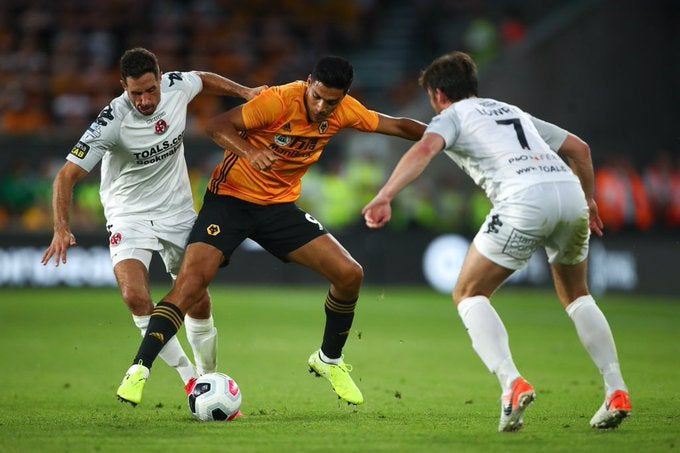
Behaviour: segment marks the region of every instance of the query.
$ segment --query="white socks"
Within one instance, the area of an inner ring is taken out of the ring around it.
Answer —
[[[520,375],[512,359],[507,332],[500,318],[485,296],[474,296],[463,300],[458,306],[458,311],[472,341],[473,348],[490,371],[497,375],[504,394],[510,392],[512,383]],[[607,397],[617,390],[628,391],[622,377],[614,341],[608,322],[590,294],[589,295],[578,298],[567,307],[566,311],[574,323],[580,340],[603,377]]]
[[[320,348],[319,351],[319,356],[321,360],[325,363],[329,364],[336,365],[340,364],[342,361],[342,357],[334,359],[332,359],[326,356]]]
[[[580,340],[602,375],[604,380],[606,396],[609,396],[617,390],[627,391],[620,369],[616,348],[610,327],[604,315],[596,304],[592,296],[588,295],[578,298],[566,307],[566,311],[574,323]]]
[[[176,336],[173,336],[163,347],[159,353],[159,357],[178,372],[182,380],[186,384],[192,378],[197,377],[194,367],[184,351]],[[143,337],[149,324],[150,315],[142,316],[132,315],[135,324],[140,330]]]
[[[208,319],[195,319],[185,315],[185,324],[187,338],[192,348],[197,370],[200,375],[207,373],[215,372],[217,365],[217,330],[214,326],[212,314]]]
[[[465,299],[458,304],[458,311],[472,341],[472,346],[488,369],[496,375],[503,390],[504,395],[511,391],[513,381],[520,375],[512,359],[507,332],[499,316],[490,303],[489,299],[483,296],[473,296]]]

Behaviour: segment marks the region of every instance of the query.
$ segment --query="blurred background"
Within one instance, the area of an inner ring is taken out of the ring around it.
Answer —
[[[593,244],[593,284],[612,289],[680,293],[680,283],[672,276],[674,259],[680,251],[680,168],[678,103],[680,74],[679,2],[672,0],[316,0],[230,0],[158,1],[131,0],[87,1],[2,0],[0,8],[0,285],[111,284],[103,211],[99,202],[99,167],[75,188],[72,228],[84,250],[82,266],[89,274],[75,279],[35,265],[51,238],[51,183],[69,151],[107,102],[121,93],[118,60],[126,48],[143,45],[158,55],[162,71],[210,70],[250,86],[279,84],[306,78],[317,58],[330,53],[345,56],[355,65],[355,81],[350,93],[370,108],[395,116],[409,116],[428,123],[433,113],[425,93],[416,85],[419,72],[434,58],[453,49],[470,52],[477,61],[480,75],[480,95],[502,99],[580,136],[590,144],[596,168],[596,196],[606,227],[606,238]],[[369,232],[363,225],[359,210],[376,192],[410,143],[377,135],[344,131],[330,143],[318,164],[305,176],[300,204],[334,233],[366,268],[369,283],[435,283],[428,259],[448,283],[455,274],[460,245],[474,236],[490,206],[483,193],[444,155],[394,202],[394,218],[387,231]],[[223,153],[202,133],[206,120],[241,101],[200,95],[191,103],[184,145],[198,209],[210,174]],[[258,275],[239,273],[262,260],[256,246],[245,244],[240,269],[230,269],[224,279],[306,282],[309,278],[272,260]],[[535,264],[516,280],[538,284],[549,282],[545,265]],[[430,246],[443,234],[447,246],[433,251]],[[98,281],[91,270],[102,268],[102,278]]]

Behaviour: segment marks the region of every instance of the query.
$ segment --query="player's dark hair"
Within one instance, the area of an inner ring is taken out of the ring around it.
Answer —
[[[156,56],[151,52],[145,48],[138,47],[127,50],[120,59],[120,65],[121,77],[123,81],[127,80],[127,76],[136,79],[147,73],[153,73],[157,79],[160,74],[159,64]]]
[[[439,89],[445,94],[450,101],[455,102],[473,96],[477,96],[478,89],[477,68],[472,58],[467,54],[459,51],[455,51],[444,55],[436,59],[425,69],[421,73],[419,79],[419,83],[425,90],[432,91]]]
[[[354,72],[353,66],[344,58],[336,56],[326,56],[318,60],[314,67],[311,75],[313,80],[318,81],[327,87],[341,89],[346,93],[352,84]]]

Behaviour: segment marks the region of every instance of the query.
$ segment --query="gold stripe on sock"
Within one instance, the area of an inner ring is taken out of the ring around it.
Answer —
[[[170,314],[165,311],[158,310],[154,310],[151,316],[158,316],[163,317],[169,320],[175,326],[176,330],[179,330],[181,326],[181,322],[178,319],[176,315],[174,316],[173,317],[174,313]]]
[[[165,312],[165,313],[174,318],[180,326],[183,322],[183,317],[178,314],[176,310],[174,310],[170,307],[166,306],[156,306],[154,310],[154,312],[159,311]]]
[[[341,302],[334,298],[329,294],[325,302],[325,306],[330,310],[342,314],[349,314],[354,312],[356,305],[357,300],[351,301],[353,302],[345,303]]]

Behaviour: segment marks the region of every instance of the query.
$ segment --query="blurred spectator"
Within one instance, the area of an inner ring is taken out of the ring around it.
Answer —
[[[510,5],[506,10],[500,22],[500,31],[502,44],[507,47],[513,46],[521,42],[525,38],[527,31],[526,25],[523,19],[522,14],[518,6],[514,5]]]
[[[595,199],[598,205],[600,215],[607,230],[618,231],[627,228],[636,228],[642,230],[647,230],[652,226],[654,221],[652,207],[642,178],[630,161],[627,156],[617,154],[609,157],[605,165],[595,170]]]
[[[496,59],[498,52],[498,31],[496,26],[493,21],[486,17],[477,17],[470,22],[463,36],[463,50],[467,51],[475,60],[480,71],[491,62]]]
[[[560,1],[544,2],[539,9],[517,1],[480,2],[473,0],[420,0],[416,2],[394,2],[386,0],[281,0],[273,10],[266,0],[233,1],[223,0],[116,0],[94,3],[83,0],[47,1],[3,0],[0,4],[0,134],[20,140],[31,135],[31,156],[44,156],[45,162],[11,152],[24,142],[16,141],[8,146],[0,176],[0,229],[49,229],[49,194],[54,168],[59,168],[70,146],[110,99],[121,93],[118,59],[125,48],[142,45],[153,48],[163,63],[161,70],[187,70],[196,66],[228,75],[254,86],[304,79],[317,56],[329,53],[357,55],[357,77],[382,77],[359,70],[360,57],[379,43],[382,29],[389,28],[390,11],[398,8],[412,20],[396,20],[396,32],[419,44],[406,54],[403,73],[393,85],[372,84],[369,91],[357,82],[352,94],[360,100],[370,96],[387,110],[428,121],[432,115],[429,105],[425,113],[408,111],[423,94],[417,83],[417,72],[436,55],[458,48],[469,50],[484,64],[493,62],[501,51],[522,41],[538,16]],[[319,165],[307,178],[301,202],[319,206],[308,208],[332,229],[360,223],[360,209],[384,181],[385,173],[405,150],[404,145],[381,136],[348,133],[326,151]],[[630,165],[609,164],[598,170],[599,201],[610,231],[631,228],[648,229],[653,221],[660,227],[680,228],[680,169],[670,152],[662,153],[644,172],[644,183]],[[435,226],[471,234],[489,210],[487,199],[462,174],[459,179],[434,166],[429,182],[418,182],[404,198],[392,228]],[[74,194],[73,220],[79,229],[100,229],[104,220],[97,198],[98,178],[85,180]],[[236,104],[234,100],[200,95],[189,106],[186,137],[202,135],[207,120]],[[222,152],[203,149],[188,156],[196,203],[199,208],[206,183]],[[351,182],[351,193],[344,193],[339,180]],[[400,28],[411,23],[411,29]]]
[[[670,227],[680,227],[680,166],[673,162],[673,157],[670,151],[666,149],[661,149],[656,155],[654,160],[645,168],[643,176],[646,189],[649,195],[655,219],[658,224]]]

